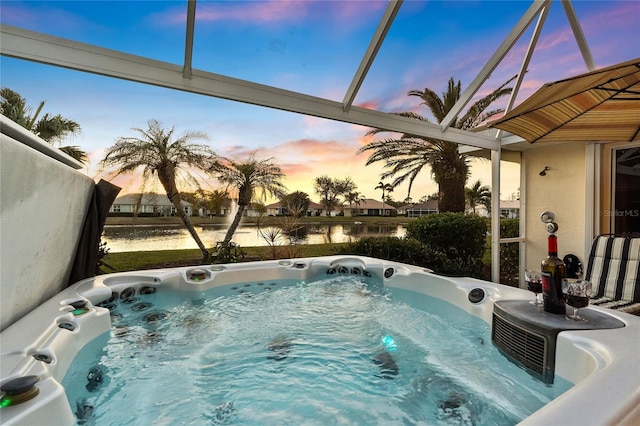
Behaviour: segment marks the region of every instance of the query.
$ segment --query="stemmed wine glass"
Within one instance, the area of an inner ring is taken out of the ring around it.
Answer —
[[[543,304],[539,297],[542,292],[542,285],[541,272],[532,270],[525,270],[525,280],[528,290],[535,293],[535,299],[529,303],[538,306]]]
[[[588,306],[590,297],[592,293],[592,282],[582,279],[578,279],[564,278],[562,281],[562,288],[567,304],[573,307],[573,316],[566,316],[566,318],[571,320],[587,322],[587,320],[579,316],[578,313],[579,308],[582,308]]]

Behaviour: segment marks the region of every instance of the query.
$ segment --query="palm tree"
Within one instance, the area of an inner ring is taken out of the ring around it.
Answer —
[[[41,101],[38,107],[33,115],[31,114],[32,108],[27,106],[27,101],[16,92],[8,88],[4,87],[0,89],[0,113],[38,136],[50,144],[60,143],[69,136],[76,135],[82,130],[77,122],[64,118],[60,114],[53,116],[48,113],[39,118],[46,101]],[[88,161],[88,157],[86,153],[77,146],[61,146],[59,149],[85,165]]]
[[[261,190],[261,199],[266,199],[268,195],[278,198],[283,197],[286,193],[286,187],[280,182],[285,176],[279,167],[271,163],[272,158],[259,161],[252,156],[245,162],[239,162],[228,159],[221,158],[213,163],[208,171],[216,176],[221,183],[226,183],[238,191],[238,209],[222,243],[224,248],[228,245],[239,224],[246,206],[250,204],[255,195],[256,191]]]
[[[148,129],[132,128],[141,137],[121,137],[117,139],[115,144],[107,149],[105,156],[101,163],[102,168],[116,167],[114,176],[130,173],[142,168],[142,177],[145,182],[154,175],[156,175],[186,228],[202,252],[203,256],[203,262],[208,259],[209,253],[200,239],[184,209],[181,204],[181,197],[176,183],[179,172],[186,179],[192,183],[197,183],[195,178],[188,172],[188,168],[206,170],[214,157],[214,153],[208,146],[190,143],[194,139],[208,139],[207,135],[201,132],[193,131],[186,132],[174,140],[174,127],[167,131],[161,127],[161,123],[151,119],[148,123]]]
[[[350,191],[344,194],[345,202],[349,202],[349,208],[352,209],[351,211],[351,215],[356,217],[359,213],[353,211],[353,205],[357,207],[362,203],[363,199],[364,198],[360,192],[356,191]]]
[[[409,134],[403,134],[398,138],[371,142],[358,150],[358,154],[366,152],[371,152],[366,165],[382,161],[388,170],[381,175],[382,179],[395,177],[391,185],[395,187],[408,180],[408,197],[410,194],[412,185],[417,176],[425,167],[429,166],[434,180],[439,185],[439,211],[463,212],[465,205],[464,186],[469,174],[469,157],[465,154],[459,153],[456,143]],[[461,96],[461,82],[455,84],[453,77],[449,81],[447,91],[443,93],[441,98],[434,92],[426,87],[424,91],[410,90],[407,95],[420,97],[425,105],[429,108],[438,123],[442,121]],[[451,126],[460,129],[470,129],[502,110],[485,111],[492,102],[510,93],[512,88],[504,88],[512,79],[502,86],[473,104],[463,116],[452,121]],[[403,112],[398,115],[428,122],[429,120],[413,112]],[[386,131],[382,129],[375,129],[368,132],[367,135],[374,135]]]
[[[466,198],[470,206],[472,207],[474,216],[476,213],[476,204],[486,204],[491,197],[491,193],[489,187],[481,185],[480,179],[474,183],[474,185],[470,188],[465,188],[465,192]]]
[[[375,190],[380,189],[382,190],[382,197],[383,203],[386,199],[385,196],[385,192],[387,193],[387,197],[388,197],[388,193],[393,192],[394,188],[391,184],[380,181],[376,187],[374,188]]]
[[[299,217],[306,216],[311,201],[308,194],[302,191],[296,191],[286,195],[280,199],[281,206],[284,208],[283,213]]]
[[[384,215],[385,191],[386,192],[388,193],[393,192],[394,188],[391,184],[380,181],[376,187],[374,188],[375,190],[380,189],[382,190],[382,199],[381,216],[385,216]]]
[[[360,205],[363,200],[363,196],[360,192],[356,191],[351,191],[344,194],[345,200],[347,202],[349,202],[349,207],[352,207],[355,203],[356,207]]]

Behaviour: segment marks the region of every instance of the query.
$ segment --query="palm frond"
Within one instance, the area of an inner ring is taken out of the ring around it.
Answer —
[[[420,91],[414,90],[408,92],[408,96],[416,96],[420,97],[424,101],[420,104],[426,105],[430,110],[432,114],[438,122],[442,120],[446,114],[444,113],[445,109],[445,106],[442,100],[435,92],[428,88],[425,88],[424,91]]]
[[[70,156],[83,164],[85,164],[90,160],[86,152],[82,150],[77,146],[64,146],[59,148],[62,151],[66,154]]]

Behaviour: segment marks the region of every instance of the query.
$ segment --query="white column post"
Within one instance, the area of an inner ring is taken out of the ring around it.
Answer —
[[[491,150],[492,175],[491,220],[491,259],[492,263],[491,276],[493,282],[499,283],[500,277],[500,172],[501,150]]]

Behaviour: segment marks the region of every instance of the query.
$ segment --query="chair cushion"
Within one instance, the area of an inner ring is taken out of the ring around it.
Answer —
[[[606,297],[615,300],[623,300],[633,302],[640,302],[640,238],[634,237],[623,237],[608,235],[600,235],[594,241],[590,253],[585,278],[592,281],[594,286],[594,298]]]
[[[635,315],[640,315],[640,303],[626,300],[615,300],[605,297],[601,297],[603,298],[592,299],[589,304],[605,308],[613,309],[628,313]]]

